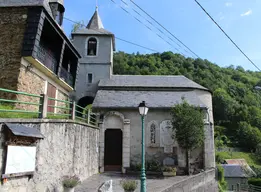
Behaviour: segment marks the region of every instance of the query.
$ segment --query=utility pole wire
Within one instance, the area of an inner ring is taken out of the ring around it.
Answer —
[[[161,52],[147,47],[146,47],[133,42],[126,40],[123,39],[115,36],[115,38],[126,43],[128,43],[142,48],[146,49],[150,51],[157,52]],[[64,17],[64,19],[76,24],[78,24],[83,27],[85,27],[85,25],[84,25],[79,22],[74,21],[68,18]]]
[[[159,31],[169,39],[177,45],[180,47],[178,48],[182,48],[180,44],[175,41],[167,35],[158,27],[149,20],[142,15],[136,10],[130,6],[129,5],[128,3],[127,3],[123,0],[120,1],[123,2],[127,7],[131,7],[131,9],[141,17],[147,21],[148,23]],[[178,52],[187,57],[189,57],[179,49],[168,42],[160,35],[155,32],[157,35],[158,36],[164,41],[166,42],[171,46]],[[125,12],[127,12],[124,7],[121,8],[125,10]],[[147,28],[149,27],[144,24]],[[151,27],[150,30],[152,31]],[[131,15],[130,12],[129,14]],[[185,48],[184,50],[186,51]],[[135,17],[134,15],[133,17]]]
[[[129,41],[116,37],[115,38],[117,39],[130,44],[137,46],[142,48],[147,49],[151,51],[157,52],[159,52],[153,49],[148,48],[141,45],[139,45],[135,43]]]
[[[230,37],[222,28],[213,18],[204,8],[197,0],[194,1],[198,4],[198,5],[207,15],[215,24],[226,36],[236,47],[251,63],[252,64],[260,71],[261,71],[261,69],[247,56],[242,50]]]
[[[185,47],[192,53],[197,57],[200,58],[199,56],[186,45],[178,38],[166,28],[159,22],[148,13],[137,4],[132,0],[129,0],[137,7],[148,16],[159,25],[173,37]]]
[[[142,22],[142,21],[132,14],[122,6],[120,5],[119,5],[121,9],[131,16],[135,18],[136,20],[147,28],[151,31],[153,32],[160,38],[175,49],[177,52],[178,53],[184,56],[185,57],[189,57],[183,53],[167,41],[160,35],[156,32],[152,30],[149,26]],[[115,4],[118,5],[114,0],[110,0]],[[125,1],[124,3],[127,5]]]

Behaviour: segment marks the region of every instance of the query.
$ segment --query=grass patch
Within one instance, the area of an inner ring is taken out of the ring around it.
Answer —
[[[24,119],[33,118],[38,118],[38,113],[31,113],[15,112],[2,112],[1,110],[0,114],[0,118],[26,118]],[[7,105],[0,105],[0,109],[11,110],[15,110],[13,106]]]
[[[0,118],[6,118],[29,119],[37,119],[39,114],[37,113],[32,113],[14,112],[0,112]],[[60,119],[64,120],[65,119],[70,119],[70,116],[61,114],[48,114],[46,119]],[[9,105],[6,105],[0,104],[0,109],[11,110],[16,110],[13,106]],[[76,117],[75,121],[78,122],[82,122],[86,123],[88,122],[87,119],[81,119]],[[90,122],[90,124],[96,126],[96,124],[92,122]]]
[[[250,166],[253,166],[261,168],[261,163],[255,154],[251,153],[243,152],[216,152],[216,159],[217,163],[223,163],[221,162],[225,159],[245,159]]]
[[[31,113],[15,112],[0,112],[0,118],[16,118],[31,119],[38,118],[38,114],[37,112],[35,113]],[[69,116],[57,114],[58,115],[54,114],[48,114],[46,119],[69,119]],[[0,109],[11,110],[16,110],[13,106],[7,105],[0,105]]]

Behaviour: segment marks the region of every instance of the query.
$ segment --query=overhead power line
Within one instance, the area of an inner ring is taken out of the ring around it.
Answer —
[[[129,0],[138,8],[149,17],[160,26],[173,37],[185,47],[193,54],[197,57],[200,58],[197,54],[193,51],[184,43],[177,37],[165,27],[158,21],[148,13],[136,3],[132,0]]]
[[[149,23],[155,28],[159,31],[169,39],[179,46],[181,49],[181,45],[177,42],[175,41],[164,33],[165,32],[158,27],[154,25],[151,21],[146,18],[136,10],[130,6],[129,5],[128,3],[127,3],[123,0],[120,1],[123,2],[126,6],[131,7],[131,9],[141,17],[147,21]]]
[[[129,41],[116,37],[115,38],[117,39],[124,42],[137,46],[142,48],[147,49],[151,51],[157,52],[159,52],[153,49],[148,48],[143,46]]]
[[[140,47],[144,49],[146,49],[150,51],[156,52],[160,52],[159,51],[146,47],[142,45],[140,45],[136,43],[126,40],[123,39],[118,37],[114,37],[117,39],[126,43],[128,43],[134,45],[138,47]],[[76,24],[78,24],[84,27],[86,26],[80,23],[65,17],[64,18],[64,19]]]
[[[226,36],[235,46],[247,59],[249,61],[250,61],[251,64],[260,71],[261,71],[261,69],[246,55],[242,50],[231,38],[222,28],[213,18],[205,9],[197,0],[195,0],[195,1],[198,5],[207,15],[215,24]]]
[[[119,5],[121,9],[127,13],[128,14],[135,18],[137,21],[143,25],[148,29],[153,32],[160,38],[175,49],[177,52],[185,56],[186,56],[185,54],[180,51],[177,47],[173,46],[173,44],[172,44],[168,41],[164,39],[161,35],[154,31],[146,24],[139,19],[128,11],[129,10],[126,10],[123,6]],[[115,4],[118,5],[114,0],[110,0]],[[122,3],[123,1],[125,5],[129,5],[125,2],[123,0]],[[147,21],[150,23],[152,22]],[[137,13],[136,10],[135,12]],[[138,14],[140,15],[139,12]]]

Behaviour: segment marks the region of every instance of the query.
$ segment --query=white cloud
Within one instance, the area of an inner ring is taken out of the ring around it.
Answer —
[[[233,4],[230,2],[226,2],[225,5],[227,7],[231,7]]]
[[[241,14],[241,16],[248,16],[252,14],[252,10],[250,9],[246,12]]]

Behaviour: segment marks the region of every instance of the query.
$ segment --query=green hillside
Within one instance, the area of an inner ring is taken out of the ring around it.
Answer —
[[[248,151],[255,150],[261,141],[261,92],[253,89],[255,85],[260,84],[261,77],[261,73],[258,72],[246,71],[240,66],[230,66],[223,68],[207,60],[186,58],[179,54],[174,54],[170,52],[159,53],[143,55],[139,54],[127,54],[123,52],[117,52],[114,56],[114,74],[150,75],[183,75],[208,88],[213,92],[213,106],[216,131],[215,136],[222,140],[221,144],[226,144],[231,146],[244,148]]]

